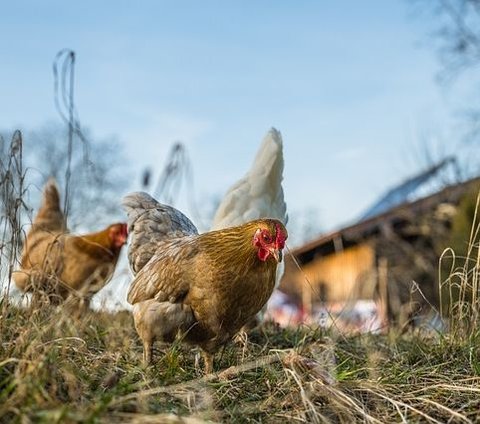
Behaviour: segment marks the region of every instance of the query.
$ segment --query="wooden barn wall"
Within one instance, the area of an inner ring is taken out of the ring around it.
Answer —
[[[324,300],[329,302],[373,298],[376,284],[375,251],[369,244],[365,243],[345,249],[337,253],[315,259],[309,263],[302,266],[303,272],[299,271],[291,260],[286,262],[286,272],[282,284],[282,290],[294,296],[299,300],[316,302],[320,300]],[[310,294],[309,285],[306,281],[306,277],[314,288]]]

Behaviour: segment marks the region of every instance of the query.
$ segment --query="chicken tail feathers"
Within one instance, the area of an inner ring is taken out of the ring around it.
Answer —
[[[198,234],[198,231],[193,223],[186,216],[176,209],[170,206],[162,204],[157,201],[148,194],[144,192],[134,192],[124,197],[122,203],[128,219],[128,231],[131,236],[128,255],[131,268],[134,274],[138,273],[151,258],[157,249],[158,243],[166,239]]]
[[[60,205],[60,197],[58,188],[55,180],[52,176],[44,186],[42,202],[33,223],[36,229],[46,231],[62,232],[66,231],[66,221]]]
[[[268,217],[278,219],[286,225],[288,218],[282,185],[284,164],[283,153],[283,144],[280,132],[272,127],[264,138],[249,172],[240,180],[230,188],[218,208],[213,221],[212,229],[219,229],[242,224],[251,220]]]

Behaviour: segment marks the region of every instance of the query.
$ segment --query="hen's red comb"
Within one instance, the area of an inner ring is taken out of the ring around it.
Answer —
[[[284,233],[279,224],[276,224],[276,238],[275,243],[276,241],[276,247],[282,249],[284,248],[286,239],[285,233]]]

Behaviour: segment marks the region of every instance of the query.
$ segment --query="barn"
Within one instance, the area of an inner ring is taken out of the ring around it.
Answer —
[[[480,177],[457,183],[431,184],[447,167],[452,165],[452,160],[446,160],[411,178],[389,191],[364,214],[357,222],[321,236],[293,250],[286,258],[286,269],[280,289],[301,305],[308,316],[314,316],[319,309],[327,306],[353,304],[358,301],[374,301],[383,319],[405,321],[421,305],[438,303],[438,259],[445,246],[451,226],[452,219],[461,200],[468,193],[477,193],[480,186]],[[426,195],[425,185],[430,185],[430,193]]]

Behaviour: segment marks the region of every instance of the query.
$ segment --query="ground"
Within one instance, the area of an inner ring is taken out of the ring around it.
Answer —
[[[203,376],[201,362],[195,349],[180,343],[155,348],[155,365],[146,369],[142,364],[141,345],[128,312],[111,313],[91,312],[80,320],[70,318],[60,309],[45,307],[34,310],[15,307],[3,301],[1,307],[0,330],[0,422],[135,422],[139,423],[158,422],[353,422],[476,422],[480,420],[480,344],[477,336],[462,337],[421,331],[405,334],[343,336],[316,328],[279,329],[271,324],[250,334],[246,348],[233,342],[217,355],[215,374]]]

